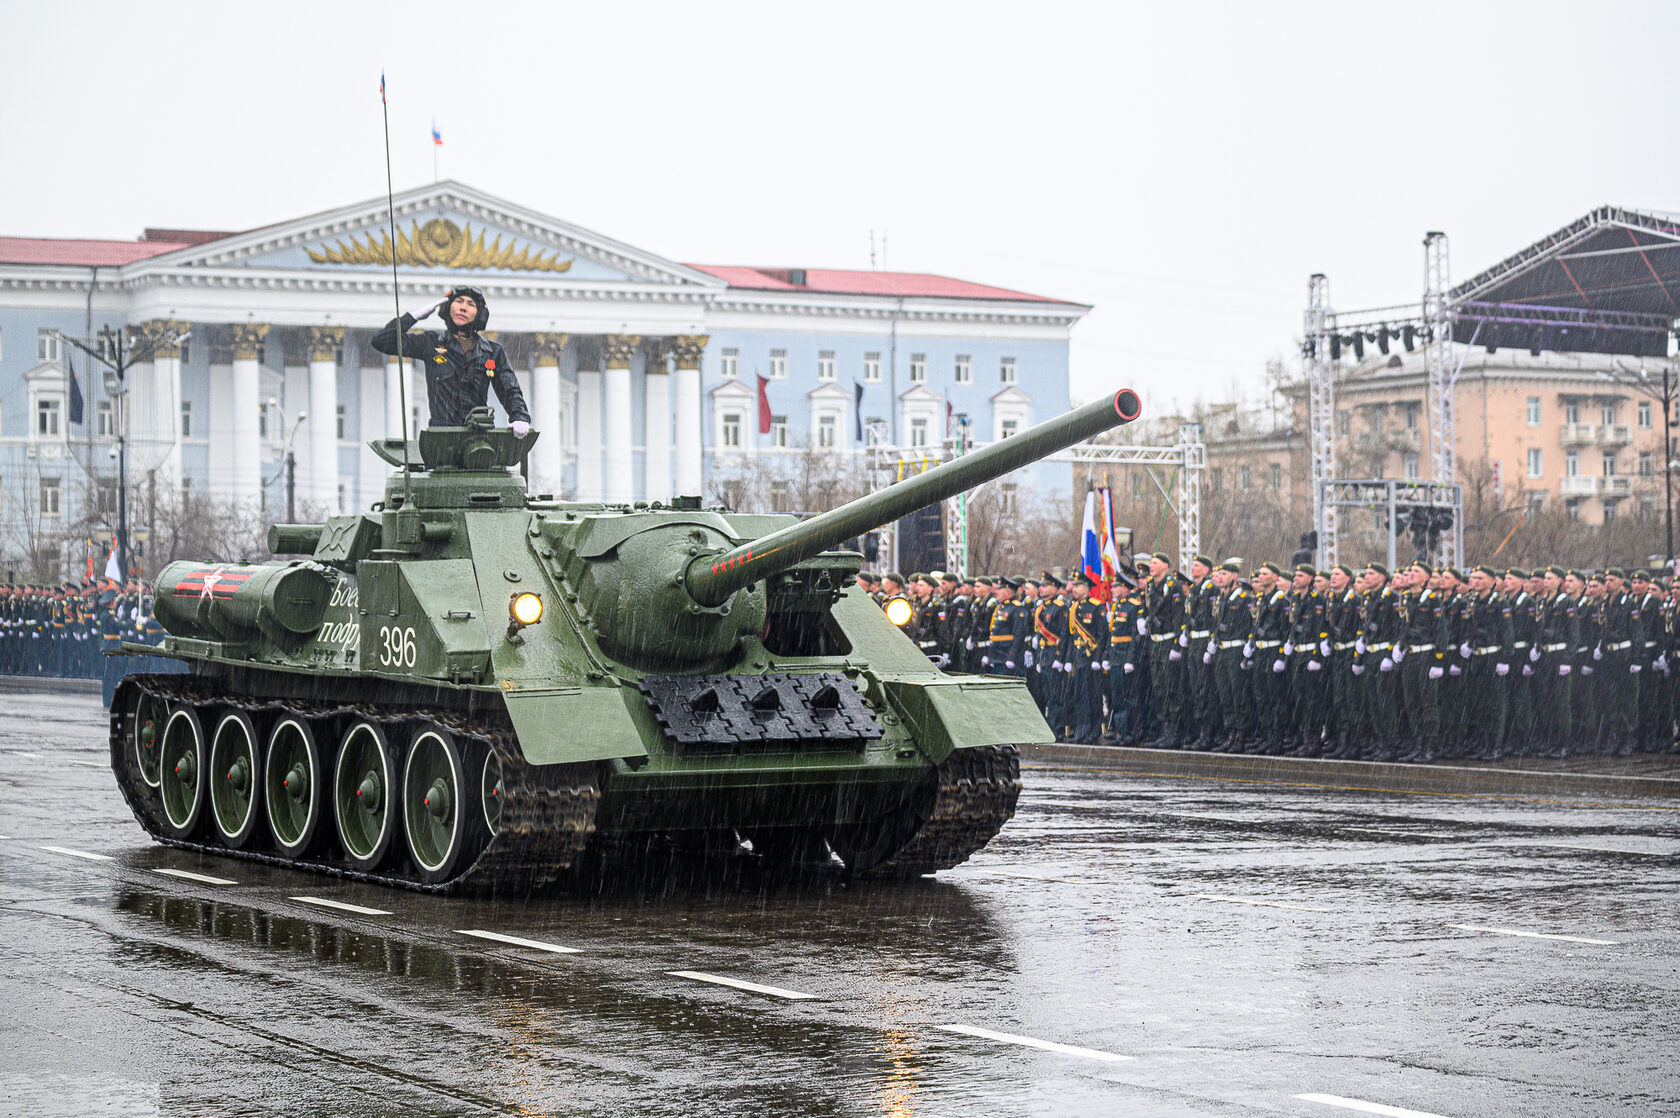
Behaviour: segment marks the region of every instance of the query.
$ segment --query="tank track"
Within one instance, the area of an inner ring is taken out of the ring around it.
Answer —
[[[131,675],[120,684],[111,706],[110,731],[113,770],[122,794],[141,825],[156,842],[183,849],[250,860],[347,879],[426,892],[531,893],[555,882],[570,869],[595,832],[600,795],[598,768],[592,763],[535,767],[525,762],[510,725],[488,716],[468,717],[455,710],[423,707],[393,709],[356,704],[322,704],[246,699],[228,695],[189,675]],[[496,754],[502,766],[503,792],[498,830],[478,856],[455,877],[441,883],[428,883],[393,872],[369,873],[316,858],[295,860],[262,851],[236,850],[214,843],[178,840],[165,832],[159,798],[144,782],[126,744],[138,690],[164,700],[241,710],[252,715],[291,712],[312,719],[346,716],[365,717],[382,725],[393,742],[407,739],[390,731],[405,723],[426,720],[442,725],[464,745],[475,742]]]
[[[937,781],[930,812],[906,844],[884,861],[862,872],[859,876],[899,878],[913,877],[954,867],[985,846],[1014,814],[1021,789],[1018,748],[1012,745],[956,749],[935,771]]]

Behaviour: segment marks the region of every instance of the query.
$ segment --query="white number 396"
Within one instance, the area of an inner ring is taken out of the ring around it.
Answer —
[[[381,645],[380,664],[387,667],[413,667],[416,661],[415,630],[411,627],[401,628],[382,626],[380,632]]]

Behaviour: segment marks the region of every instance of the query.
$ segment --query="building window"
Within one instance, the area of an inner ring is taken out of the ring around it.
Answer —
[[[1000,495],[999,510],[1004,515],[1015,515],[1018,510],[1018,484],[1013,482],[1003,482],[1000,487]]]
[[[57,362],[60,358],[61,348],[61,341],[55,332],[49,329],[43,328],[38,330],[38,360],[42,362]]]
[[[102,480],[97,483],[96,498],[98,512],[103,516],[116,516],[119,511],[119,496],[118,485],[115,480]]]
[[[183,400],[180,405],[181,417],[181,435],[183,439],[193,438],[193,415],[192,400]]]
[[[837,444],[837,434],[838,426],[837,417],[833,415],[823,415],[818,417],[818,447],[822,449],[833,449]]]
[[[1407,430],[1416,430],[1418,426],[1419,413],[1420,409],[1418,405],[1414,404],[1409,404],[1405,406],[1404,415],[1404,425]]]
[[[836,360],[834,351],[820,351],[818,356],[817,369],[817,380],[829,382],[836,380]]]
[[[1605,502],[1603,512],[1603,521],[1607,524],[1617,519],[1617,506],[1612,502]]]
[[[1571,477],[1580,476],[1580,460],[1578,450],[1567,450],[1565,457],[1565,477]]]
[[[723,378],[732,379],[739,377],[739,352],[737,348],[723,348],[720,354],[720,374]]]
[[[773,512],[792,512],[792,487],[789,481],[783,480],[774,480],[771,485],[771,504]]]
[[[1570,401],[1565,403],[1565,421],[1570,424],[1578,424],[1581,422],[1580,415],[1580,402]]]
[[[1419,454],[1412,452],[1408,452],[1403,457],[1403,469],[1405,478],[1411,480],[1419,479]]]
[[[1639,476],[1643,478],[1649,478],[1654,476],[1654,461],[1652,452],[1639,452],[1638,461],[1638,468]]]
[[[1000,361],[1000,382],[1005,385],[1013,385],[1017,383],[1017,366],[1015,357],[1002,357]]]
[[[1607,451],[1601,454],[1603,476],[1608,477],[1616,476],[1616,453]]]
[[[40,500],[39,511],[42,516],[58,517],[61,513],[61,479],[44,477],[40,481]]]
[[[913,353],[910,357],[909,377],[911,384],[922,384],[926,382],[926,355]]]
[[[788,431],[786,415],[773,415],[771,419],[770,432],[771,445],[776,448],[786,448],[788,444]]]
[[[1270,466],[1270,474],[1271,488],[1275,491],[1280,491],[1283,486],[1283,474],[1281,465],[1273,462]]]
[[[96,408],[96,426],[97,434],[102,437],[114,437],[116,433],[113,403],[109,398],[98,401]]]
[[[1385,405],[1378,404],[1371,409],[1370,428],[1373,433],[1380,434],[1384,429],[1386,410]]]
[[[1526,421],[1529,426],[1539,426],[1541,422],[1541,402],[1540,397],[1527,397],[1526,406]]]
[[[771,349],[769,359],[769,368],[768,379],[777,380],[783,380],[787,378],[787,358],[785,349]]]
[[[1240,466],[1239,487],[1244,492],[1251,490],[1251,467],[1247,465]]]
[[[262,402],[259,406],[258,426],[259,430],[259,438],[266,440],[269,436],[269,408],[267,402]]]
[[[348,487],[345,482],[340,481],[337,486],[337,511],[343,512],[348,504]]]
[[[1639,427],[1643,429],[1650,429],[1653,425],[1653,411],[1651,403],[1647,401],[1643,401],[1638,404],[1637,413],[1637,422]]]
[[[1529,448],[1527,452],[1528,472],[1528,478],[1539,478],[1543,476],[1543,461],[1541,448]]]
[[[1601,407],[1601,423],[1605,425],[1611,425],[1616,423],[1617,407],[1613,401],[1609,403],[1604,403]]]
[[[339,404],[336,409],[336,438],[340,440],[346,439],[347,423],[347,405]]]
[[[190,363],[190,341],[184,340],[177,343],[179,364],[184,366]],[[335,361],[342,364],[342,345],[335,348]]]
[[[1019,420],[1015,418],[1005,418],[1000,421],[1000,434],[1002,438],[1008,438],[1013,436],[1018,433],[1019,427]]]
[[[58,437],[60,433],[61,402],[56,397],[44,397],[37,400],[37,435],[41,437]]]
[[[725,448],[736,449],[740,448],[742,444],[742,417],[740,413],[734,412],[729,412],[724,414],[722,421],[722,443]]]
[[[929,420],[925,417],[914,417],[911,421],[910,428],[911,433],[910,446],[915,447],[927,447],[929,443]]]
[[[1347,410],[1337,411],[1336,418],[1336,427],[1337,435],[1343,437],[1349,436],[1351,424],[1350,418],[1350,414]]]
[[[1222,468],[1214,467],[1210,473],[1210,488],[1213,493],[1220,493],[1223,489],[1223,472]]]
[[[972,382],[972,363],[970,355],[959,355],[955,357],[954,368],[954,382],[958,384],[967,384]]]
[[[1566,501],[1565,507],[1567,516],[1572,520],[1579,520],[1580,516],[1580,506],[1581,502],[1577,500]]]
[[[879,383],[882,379],[881,353],[877,352],[866,352],[864,356],[864,365],[863,378],[866,383]]]
[[[1131,488],[1131,495],[1134,500],[1141,500],[1145,493],[1145,480],[1143,475],[1140,471],[1134,470],[1130,472]]]
[[[1542,491],[1527,494],[1527,506],[1530,515],[1541,515],[1545,510],[1547,494]]]

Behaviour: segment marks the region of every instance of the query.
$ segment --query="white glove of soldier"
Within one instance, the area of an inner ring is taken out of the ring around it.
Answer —
[[[1661,671],[1664,675],[1669,675],[1669,664],[1666,658],[1666,653],[1664,653],[1654,662],[1653,667]]]
[[[1459,648],[1459,654],[1461,658],[1468,659],[1471,655],[1471,646],[1468,642],[1464,642]]]
[[[1052,661],[1052,671],[1061,671],[1063,668],[1063,663],[1059,658]]]
[[[1135,667],[1134,663],[1127,661],[1123,666],[1123,670],[1124,674],[1133,674]]]
[[[1582,665],[1581,671],[1584,676],[1589,676],[1593,674],[1594,669],[1589,665]]]
[[[989,656],[984,656],[984,655],[980,658],[980,662],[983,667],[990,665],[990,660]]]
[[[1603,657],[1603,652],[1602,647],[1595,647],[1592,654],[1592,659],[1595,661],[1600,661]]]
[[[1443,677],[1444,673],[1444,669],[1439,665],[1435,665],[1430,667],[1427,674],[1429,679],[1433,680],[1437,680]]]
[[[1180,648],[1187,648],[1189,644],[1190,639],[1187,632],[1181,632],[1177,642]]]
[[[1448,672],[1449,676],[1457,677],[1462,675],[1462,668],[1456,664],[1449,667]]]
[[[1026,667],[1030,668],[1034,666],[1035,662],[1034,653],[1029,649],[1024,655],[1024,663]]]
[[[1395,664],[1402,663],[1405,655],[1405,648],[1397,644],[1394,648],[1392,654],[1392,659]]]
[[[1271,670],[1275,673],[1279,673],[1285,671],[1286,665],[1284,661],[1280,659],[1273,662]]]
[[[1558,665],[1558,675],[1561,677],[1570,675],[1572,670],[1572,665],[1566,663]]]
[[[1102,670],[1106,672],[1111,670],[1111,661],[1106,659],[1101,662]]]
[[[1015,669],[1015,662],[1012,660],[1005,660],[1005,667],[1008,669]]]
[[[1363,654],[1366,649],[1366,645],[1362,636],[1356,639],[1354,647],[1356,654]]]
[[[1351,666],[1351,671],[1353,675],[1358,676],[1362,675],[1364,670],[1364,666],[1356,663]]]
[[[1319,652],[1321,656],[1328,657],[1331,653],[1331,645],[1327,638],[1319,643]]]
[[[1504,663],[1497,663],[1495,666],[1496,675],[1502,677],[1508,674],[1509,670],[1509,665]]]
[[[1541,649],[1537,646],[1531,648],[1529,655],[1530,662],[1537,662],[1541,659],[1542,653]]]
[[[968,637],[965,642],[965,648],[972,651],[975,647],[975,643],[972,637]]]
[[[1292,641],[1286,641],[1282,647],[1282,654],[1285,656],[1291,656],[1295,650],[1295,647]]]
[[[1246,659],[1252,659],[1256,648],[1251,640],[1243,646],[1243,657]]]
[[[1532,664],[1526,664],[1522,666],[1522,675],[1526,677],[1531,676],[1535,673]]]
[[[1314,659],[1309,661],[1307,665],[1307,670],[1310,672],[1316,672],[1320,670],[1322,666],[1319,660]]]
[[[1638,674],[1642,669],[1642,665],[1635,663],[1629,666],[1630,674]]]
[[[1382,672],[1391,672],[1394,667],[1394,662],[1392,658],[1386,657],[1381,660],[1378,669]]]
[[[1137,622],[1137,631],[1139,635],[1148,635],[1149,629],[1147,619],[1143,618],[1139,618]]]
[[[1099,673],[1104,669],[1100,661],[1093,661],[1091,665],[1091,671]]]
[[[412,315],[413,321],[417,323],[430,317],[446,306],[448,301],[447,298],[426,308],[417,314]]]
[[[1206,665],[1211,664],[1213,656],[1211,649],[1203,653],[1202,662]]]
[[[1182,657],[1181,653],[1176,647],[1169,652],[1169,661],[1179,661]]]
[[[523,438],[529,433],[531,428],[529,422],[521,420],[515,420],[510,423],[511,431],[519,438]]]

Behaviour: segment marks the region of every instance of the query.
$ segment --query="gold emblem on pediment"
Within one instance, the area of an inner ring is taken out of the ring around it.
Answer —
[[[573,259],[560,260],[558,252],[547,254],[529,245],[519,250],[511,239],[504,247],[500,233],[486,246],[486,229],[474,236],[469,222],[464,228],[447,219],[435,218],[422,225],[415,221],[409,231],[398,230],[395,253],[397,264],[465,270],[495,269],[560,273],[569,270]],[[305,249],[312,262],[355,265],[391,265],[393,252],[389,235],[382,230],[368,234],[365,242],[354,237],[330,247],[323,244],[319,250]]]

